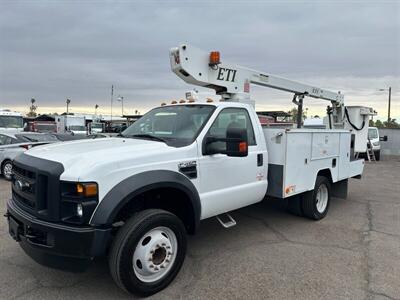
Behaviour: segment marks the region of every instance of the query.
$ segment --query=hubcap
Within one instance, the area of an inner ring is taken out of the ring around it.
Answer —
[[[172,230],[166,227],[157,227],[144,234],[137,245],[132,258],[132,263],[135,274],[138,278],[140,280],[144,282],[154,282],[165,276],[169,271],[175,262],[178,246],[176,235]]]
[[[3,172],[5,173],[3,175],[7,178],[11,178],[12,172],[12,164],[10,163],[6,163],[4,166]]]
[[[328,203],[328,189],[326,185],[325,184],[321,184],[318,189],[316,197],[316,206],[319,213],[324,213],[327,207]]]

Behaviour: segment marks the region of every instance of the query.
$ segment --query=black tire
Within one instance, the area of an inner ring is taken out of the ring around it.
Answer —
[[[302,210],[305,217],[315,220],[319,220],[325,217],[328,211],[330,203],[331,195],[331,188],[330,181],[326,177],[322,176],[317,176],[315,186],[313,191],[310,191],[303,194],[301,202],[302,206]],[[322,185],[325,185],[327,189],[327,203],[325,208],[322,212],[317,209],[317,193]]]
[[[158,292],[168,286],[178,273],[185,259],[187,245],[185,228],[181,220],[173,214],[160,209],[147,209],[136,214],[126,222],[124,226],[118,232],[112,244],[109,259],[109,267],[112,276],[117,285],[129,293],[144,296],[148,296]],[[151,283],[140,280],[135,273],[132,263],[135,250],[138,244],[145,234],[155,228],[160,226],[167,227],[175,234],[178,246],[176,257],[170,269],[163,277],[156,281]]]
[[[380,150],[374,152],[376,161],[380,161]]]
[[[1,173],[3,176],[7,181],[11,181],[12,177],[12,175],[7,175],[5,174],[5,170],[7,166],[11,166],[12,169],[12,161],[10,160],[6,160],[2,163],[1,168]]]

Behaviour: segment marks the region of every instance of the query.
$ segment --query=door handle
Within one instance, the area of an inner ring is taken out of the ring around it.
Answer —
[[[263,166],[263,155],[264,154],[261,153],[257,154],[257,166]]]

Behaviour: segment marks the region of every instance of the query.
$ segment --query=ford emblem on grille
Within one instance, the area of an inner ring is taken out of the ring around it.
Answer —
[[[16,180],[15,184],[17,189],[23,191],[29,189],[30,185],[28,182],[23,181],[19,179],[17,180]]]

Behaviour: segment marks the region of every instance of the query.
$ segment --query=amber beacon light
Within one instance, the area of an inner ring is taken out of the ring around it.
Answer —
[[[209,65],[211,66],[215,66],[219,64],[220,64],[220,52],[218,51],[214,51],[210,52],[210,58]]]

